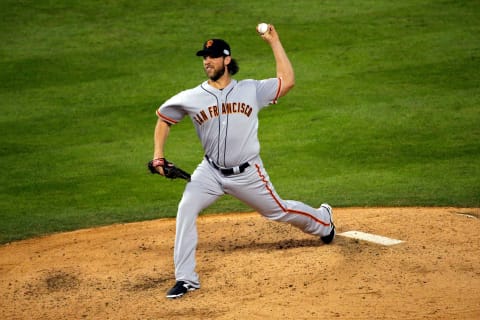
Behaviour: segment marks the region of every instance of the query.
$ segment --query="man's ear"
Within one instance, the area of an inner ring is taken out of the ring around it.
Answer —
[[[231,60],[232,60],[231,56],[226,56],[224,60],[225,64],[226,65],[230,64]]]

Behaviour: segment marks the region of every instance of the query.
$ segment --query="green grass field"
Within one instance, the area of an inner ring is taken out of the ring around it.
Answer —
[[[200,60],[194,55],[208,37],[220,37],[228,40],[241,68],[237,79],[275,77],[274,61],[270,49],[255,33],[256,23],[264,21],[275,24],[296,71],[297,85],[279,104],[262,112],[260,128],[262,156],[277,190],[284,198],[300,200],[315,206],[326,200],[334,206],[455,206],[479,207],[480,198],[480,1],[411,0],[401,1],[214,1],[33,1],[1,0],[0,5],[0,168],[1,172],[0,217],[0,243],[60,231],[114,223],[174,216],[184,185],[183,181],[171,181],[147,174],[145,165],[152,155],[155,109],[166,99],[181,90],[195,86],[205,79]],[[203,155],[191,122],[187,119],[173,128],[167,147],[167,157],[191,172]],[[251,210],[233,198],[225,197],[210,208],[209,213]]]

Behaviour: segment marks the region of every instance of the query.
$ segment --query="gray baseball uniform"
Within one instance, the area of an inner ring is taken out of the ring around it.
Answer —
[[[265,107],[276,102],[280,91],[281,83],[280,77],[262,80],[232,80],[228,86],[220,90],[209,85],[207,81],[192,89],[181,92],[168,100],[157,110],[157,114],[163,121],[174,125],[188,115],[191,119],[205,151],[205,157],[192,174],[191,181],[187,184],[178,208],[174,254],[176,281],[184,281],[196,288],[200,287],[199,277],[195,270],[195,252],[197,245],[197,234],[196,219],[199,213],[224,194],[229,194],[239,199],[267,218],[272,220],[289,223],[312,235],[325,236],[333,230],[328,210],[323,206],[316,209],[298,201],[284,200],[277,194],[264,167],[259,154],[260,146],[257,135],[258,127],[258,113]]]

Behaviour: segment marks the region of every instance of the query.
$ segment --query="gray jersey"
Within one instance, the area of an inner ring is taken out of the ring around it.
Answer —
[[[258,113],[264,107],[276,102],[280,91],[281,79],[276,78],[261,80],[244,80],[240,81],[232,80],[228,86],[221,90],[214,88],[206,81],[195,88],[183,91],[164,102],[157,111],[157,115],[163,120],[174,125],[188,115],[192,120],[207,156],[222,167],[233,167],[249,161],[259,155],[260,147],[257,135],[258,129]]]

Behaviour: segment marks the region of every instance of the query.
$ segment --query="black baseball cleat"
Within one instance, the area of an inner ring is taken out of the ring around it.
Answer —
[[[186,282],[182,281],[177,281],[173,287],[168,291],[166,297],[170,299],[174,299],[179,298],[186,294],[189,291],[193,291],[199,289],[199,287],[196,287]]]
[[[329,212],[330,218],[330,222],[332,226],[331,232],[328,235],[320,237],[321,240],[326,244],[330,244],[333,240],[335,236],[336,231],[335,230],[335,226],[333,222],[333,215],[331,206],[327,204],[323,204],[320,206],[324,208]]]

